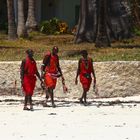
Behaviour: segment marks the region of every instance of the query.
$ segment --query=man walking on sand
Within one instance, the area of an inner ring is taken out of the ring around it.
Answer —
[[[33,111],[32,98],[33,92],[35,87],[36,81],[36,75],[40,80],[42,83],[42,80],[39,73],[37,69],[36,62],[33,57],[34,53],[33,50],[29,49],[26,52],[26,59],[22,60],[21,66],[20,69],[20,75],[22,88],[25,95],[24,106],[23,110],[29,110]],[[30,110],[27,106],[27,105],[28,101],[30,105]]]
[[[92,58],[88,57],[88,54],[86,50],[82,50],[84,51],[81,51],[82,58],[79,60],[78,65],[77,73],[76,75],[75,82],[76,86],[78,82],[78,77],[80,74],[80,81],[82,85],[83,91],[83,93],[80,99],[80,103],[85,104],[83,105],[87,105],[87,101],[86,100],[87,96],[87,92],[89,91],[92,80],[91,73],[94,79],[94,81],[93,79],[94,83],[93,87],[95,91],[96,83],[96,79],[94,70],[93,66],[93,62]],[[83,100],[84,98],[84,102]]]
[[[41,68],[42,77],[44,80],[45,85],[46,89],[46,104],[45,102],[44,107],[48,107],[47,102],[50,95],[52,106],[52,107],[56,107],[55,103],[54,102],[54,90],[56,86],[57,80],[57,78],[62,77],[62,82],[64,85],[64,79],[60,66],[59,62],[58,51],[59,51],[57,46],[54,46],[52,50],[52,53],[48,51],[45,55],[43,61]]]

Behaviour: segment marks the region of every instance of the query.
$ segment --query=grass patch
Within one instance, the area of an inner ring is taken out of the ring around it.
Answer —
[[[76,60],[80,58],[81,57],[79,53],[82,49],[86,49],[89,53],[89,55],[96,61],[140,61],[140,37],[138,37],[128,40],[126,40],[118,42],[113,42],[112,47],[106,48],[96,48],[94,44],[86,43],[79,44],[75,44],[73,43],[74,37],[73,35],[60,35],[52,36],[54,35],[49,36],[39,33],[33,33],[30,35],[28,40],[26,39],[19,39],[15,41],[11,41],[7,40],[7,35],[1,32],[0,37],[0,61],[17,61],[21,60],[25,57],[25,53],[23,52],[29,48],[33,49],[35,52],[35,59],[38,60],[42,60],[44,54],[47,50],[51,50],[51,48],[55,45],[59,46],[59,51],[60,59],[65,59]]]

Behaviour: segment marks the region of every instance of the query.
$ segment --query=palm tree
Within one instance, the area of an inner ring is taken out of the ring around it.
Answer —
[[[18,0],[18,24],[17,31],[18,37],[27,37],[27,33],[25,25],[25,21],[24,10],[24,0]]]
[[[107,19],[108,13],[107,9],[108,1],[109,0],[99,0],[98,10],[97,21],[97,34],[95,43],[96,47],[105,47],[110,46],[110,39],[107,32],[107,21],[108,17]]]
[[[26,25],[28,31],[31,30],[36,30],[37,28],[37,22],[35,16],[35,0],[28,0],[28,14],[27,18]]]
[[[7,0],[7,7],[8,13],[7,11],[8,15],[8,38],[12,40],[16,39],[17,38],[16,29],[15,19],[14,6],[14,1],[12,0]]]
[[[80,3],[80,9],[79,20],[77,28],[77,31],[75,39],[75,43],[86,42],[96,42],[96,46],[101,46],[101,42],[103,42],[102,45],[105,44],[105,46],[110,46],[110,40],[118,40],[131,37],[131,32],[130,30],[132,26],[130,18],[130,13],[126,10],[126,6],[127,4],[122,3],[122,0],[81,0]]]
[[[79,19],[78,24],[77,31],[75,39],[75,43],[80,43],[85,41],[88,42],[94,42],[95,40],[96,29],[95,27],[97,16],[96,12],[97,14],[96,0],[80,0],[80,8]]]
[[[132,12],[134,25],[139,28],[140,28],[140,0],[130,0],[131,10]]]

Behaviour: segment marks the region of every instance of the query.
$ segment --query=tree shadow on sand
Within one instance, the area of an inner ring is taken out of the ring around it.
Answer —
[[[122,107],[128,106],[129,107],[134,107],[138,105],[139,103],[140,105],[140,101],[136,101],[132,100],[128,101],[114,100],[116,101],[97,101],[93,100],[91,101],[87,101],[89,102],[85,105],[88,106],[102,107],[105,106],[117,106],[115,105],[119,106],[118,105]],[[84,104],[82,104],[78,101],[80,100],[69,100],[61,99],[57,99],[55,100],[56,106],[57,107],[68,107],[80,105],[84,106]],[[3,104],[10,105],[14,105],[23,104],[24,102],[23,100],[11,99],[3,99],[5,100],[0,100],[0,103]],[[43,107],[44,101],[45,100],[33,100],[33,105],[42,105]],[[50,100],[49,99],[48,103],[51,104]],[[48,106],[48,107],[52,107],[50,106],[52,105]]]
[[[97,107],[108,106],[113,106],[118,105],[122,107],[126,106],[130,107],[137,106],[137,104],[140,104],[140,101],[132,101],[134,100],[126,101],[122,101],[118,100],[112,101],[96,101],[92,100],[94,101],[89,101],[86,105],[87,106],[93,106]],[[82,104],[77,100],[78,101],[73,100],[75,101],[71,100],[67,101],[68,100],[55,100],[56,106],[57,107],[68,107],[75,106],[79,104],[85,106],[84,104]],[[43,105],[44,101],[37,101],[33,103],[36,105]],[[50,101],[47,102],[50,103]]]

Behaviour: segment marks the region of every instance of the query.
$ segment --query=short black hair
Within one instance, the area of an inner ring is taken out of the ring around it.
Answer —
[[[58,50],[58,48],[59,47],[55,46],[54,45],[53,50]]]
[[[82,50],[81,53],[83,55],[88,55],[88,54],[87,50]]]
[[[31,49],[27,49],[29,50],[26,50],[27,55],[28,54],[33,53],[33,50]]]

